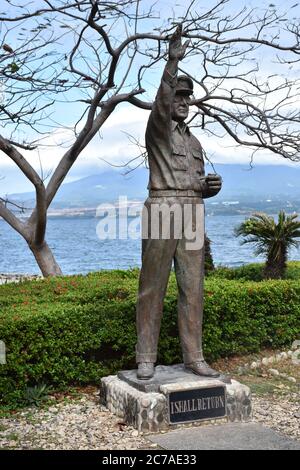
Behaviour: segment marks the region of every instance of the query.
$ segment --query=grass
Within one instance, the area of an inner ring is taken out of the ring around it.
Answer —
[[[260,366],[259,368],[252,370],[248,368],[244,369],[245,364],[249,365],[253,362],[263,358],[273,356],[281,351],[268,349],[255,354],[251,354],[242,356],[234,356],[229,358],[221,359],[212,364],[214,368],[228,374],[234,379],[250,387],[252,393],[262,397],[270,398],[286,394],[290,395],[294,393],[299,396],[300,372],[300,366],[292,363],[291,359],[284,360],[265,366]],[[294,377],[298,383],[293,383],[281,376],[274,376],[269,373],[267,369],[275,369],[289,377]],[[243,373],[239,372],[241,367],[243,368]]]
[[[245,380],[246,379],[242,380],[242,383],[250,388],[252,393],[256,395],[261,396],[272,395],[276,389],[276,387],[273,382],[263,381],[257,381]]]
[[[15,433],[10,433],[12,434],[8,434],[6,437],[7,440],[12,440],[17,441],[19,440],[19,436]]]

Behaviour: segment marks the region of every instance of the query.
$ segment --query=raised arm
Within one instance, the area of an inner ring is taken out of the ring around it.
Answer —
[[[178,62],[184,58],[185,52],[187,47],[189,43],[189,40],[182,45],[182,26],[183,25],[179,24],[176,29],[172,36],[170,37],[169,46],[168,60],[164,71],[162,79],[168,83],[170,83],[170,79],[172,80],[171,85],[174,88],[176,81],[178,69]]]
[[[165,135],[167,122],[171,123],[171,111],[172,103],[175,93],[175,87],[177,82],[178,62],[183,59],[189,40],[182,44],[182,26],[180,23],[173,34],[170,38],[169,43],[168,59],[164,70],[159,88],[154,102],[149,120],[148,127],[154,127],[157,136],[157,132]]]

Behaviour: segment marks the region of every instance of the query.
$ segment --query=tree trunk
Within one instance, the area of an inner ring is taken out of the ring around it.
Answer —
[[[264,269],[263,274],[264,278],[269,279],[280,279],[284,278],[287,266],[286,263],[287,256],[283,249],[280,256],[278,260],[274,260],[270,255],[267,259]]]
[[[55,276],[62,275],[62,272],[57,262],[56,261],[52,252],[45,240],[40,246],[33,245],[29,245],[30,248],[44,277]]]

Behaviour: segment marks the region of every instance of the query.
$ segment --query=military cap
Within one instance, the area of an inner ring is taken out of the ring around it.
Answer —
[[[193,82],[191,78],[185,75],[181,75],[177,77],[177,83],[175,89],[177,94],[186,94],[190,95],[193,94]]]

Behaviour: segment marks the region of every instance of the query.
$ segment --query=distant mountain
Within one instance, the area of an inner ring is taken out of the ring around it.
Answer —
[[[266,165],[260,165],[250,168],[245,165],[217,165],[217,171],[222,175],[223,181],[222,191],[215,197],[206,201],[206,213],[211,215],[215,214],[230,214],[243,213],[248,214],[255,211],[260,211],[274,214],[283,209],[289,212],[300,212],[300,166]]]
[[[126,175],[113,170],[102,173],[89,176],[70,183],[63,184],[58,191],[50,207],[54,209],[78,207],[95,207],[104,202],[114,202],[118,200],[119,196],[127,196],[128,199],[144,199],[147,193],[148,173],[146,169],[138,169]],[[34,200],[34,193],[22,193],[9,195],[10,200],[18,201],[23,203],[25,207],[32,207]]]
[[[218,196],[207,201],[207,207],[217,206],[217,203],[231,207],[235,201],[242,203],[247,202],[252,204],[261,202],[270,204],[275,201],[278,203],[289,200],[293,205],[300,203],[300,167],[278,166],[266,166],[258,165],[251,169],[245,165],[237,165],[215,164],[216,170],[223,178],[223,187]],[[59,190],[51,206],[52,209],[71,208],[95,207],[104,202],[116,202],[121,194],[129,199],[142,200],[147,196],[148,171],[144,168],[139,168],[126,175],[120,172],[112,170],[86,177],[74,182],[63,184]],[[32,207],[34,203],[34,193],[10,194],[9,199],[22,203],[27,207]],[[206,172],[211,173],[211,169],[207,167]]]
[[[218,198],[238,197],[239,199],[256,200],[262,198],[286,197],[299,198],[300,194],[300,166],[294,166],[260,165],[250,168],[245,165],[226,165],[217,165],[217,171],[222,175],[223,181],[223,185],[222,192],[219,193]]]

